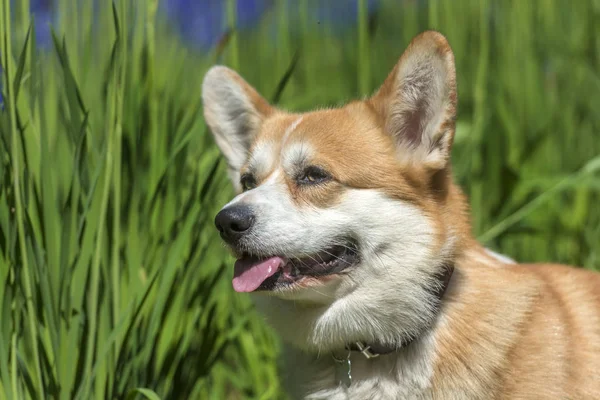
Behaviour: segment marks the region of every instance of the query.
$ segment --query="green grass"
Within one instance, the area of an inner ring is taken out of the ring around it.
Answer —
[[[54,46],[46,51],[38,49],[27,12],[9,9],[9,0],[0,0],[0,52],[4,74],[1,79],[5,108],[0,117],[0,399],[151,398],[154,392],[161,398],[279,398],[283,395],[277,378],[278,341],[252,309],[247,297],[233,293],[230,283],[232,265],[211,225],[215,213],[232,195],[223,164],[203,121],[199,90],[205,70],[216,61],[234,66],[268,98],[278,98],[281,107],[302,111],[370,94],[388,73],[413,35],[427,28],[439,29],[449,38],[456,56],[460,102],[454,159],[455,175],[471,199],[474,233],[490,246],[522,261],[553,261],[600,269],[600,5],[599,1],[503,1],[437,0],[424,7],[413,1],[385,1],[376,18],[369,20],[363,8],[358,26],[336,35],[330,25],[309,19],[310,1],[298,1],[291,21],[277,6],[251,32],[234,32],[230,39],[208,54],[193,53],[156,16],[156,1],[102,3],[94,17],[90,1],[60,0],[63,25],[56,27]],[[237,16],[230,6],[226,19],[233,27]]]

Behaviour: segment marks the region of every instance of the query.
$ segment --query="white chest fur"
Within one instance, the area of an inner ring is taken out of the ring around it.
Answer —
[[[287,388],[294,399],[330,399],[334,400],[351,399],[365,400],[370,399],[403,399],[428,398],[433,371],[434,351],[434,339],[432,334],[427,334],[420,339],[414,342],[407,348],[388,355],[383,355],[373,359],[368,359],[358,352],[353,352],[350,359],[351,363],[352,382],[349,388],[339,384],[336,377],[336,364],[331,354],[322,354],[318,356],[306,354],[290,348],[286,348],[284,353],[285,369],[286,373],[285,380]]]

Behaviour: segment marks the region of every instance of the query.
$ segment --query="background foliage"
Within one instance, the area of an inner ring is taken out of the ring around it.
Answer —
[[[276,366],[278,342],[254,311],[247,298],[231,292],[231,263],[211,225],[215,213],[232,195],[222,162],[202,119],[200,87],[204,72],[215,62],[230,65],[279,106],[300,111],[367,95],[377,88],[413,36],[426,28],[438,29],[448,37],[456,55],[460,101],[454,161],[456,178],[471,198],[474,233],[489,246],[522,261],[556,261],[598,270],[600,263],[600,2],[596,0],[478,1],[463,0],[297,1],[178,1],[0,0],[0,64],[2,68],[0,113],[0,399],[182,398],[282,398]]]

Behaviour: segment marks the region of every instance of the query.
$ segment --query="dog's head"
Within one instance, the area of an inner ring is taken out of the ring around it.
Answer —
[[[394,342],[415,334],[433,312],[432,286],[443,262],[454,256],[464,224],[462,196],[452,183],[449,162],[454,133],[457,95],[453,54],[445,38],[437,32],[425,32],[414,39],[379,90],[369,99],[350,103],[341,108],[294,114],[274,108],[232,70],[221,66],[213,67],[206,75],[203,85],[204,116],[227,162],[231,179],[239,194],[219,212],[215,221],[221,236],[239,258],[234,267],[233,287],[238,291],[269,293],[267,301],[276,304],[274,323],[291,336],[303,336],[299,344],[318,347],[338,345],[337,340],[367,340],[372,336]],[[306,313],[300,318],[287,315],[292,309],[296,312],[306,306]],[[390,312],[397,316],[393,322],[382,322]],[[383,327],[394,322],[399,326]]]

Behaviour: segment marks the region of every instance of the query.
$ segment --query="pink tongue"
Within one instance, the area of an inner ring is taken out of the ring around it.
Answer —
[[[232,282],[234,290],[237,292],[251,292],[257,289],[266,279],[275,274],[280,266],[285,263],[281,257],[274,256],[265,260],[252,259],[252,258],[237,260],[234,267],[234,277]]]

